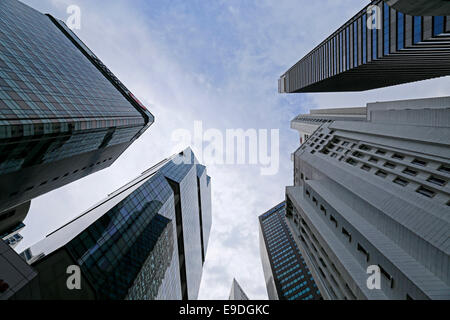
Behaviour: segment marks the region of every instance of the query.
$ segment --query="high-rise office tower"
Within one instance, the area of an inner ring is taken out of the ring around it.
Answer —
[[[301,114],[295,118],[291,122],[291,128],[297,130],[300,135],[300,144],[303,144],[322,124],[326,122],[330,122],[334,120],[341,120],[362,121],[366,119],[366,108],[339,108],[335,109],[315,109],[310,111],[310,114]]]
[[[410,15],[417,16],[433,16],[450,15],[450,1],[434,0],[383,0],[390,6],[396,10]]]
[[[282,202],[259,217],[260,251],[263,269],[269,300],[302,300],[321,299],[320,293],[307,266],[287,225],[285,216],[286,210],[286,203]]]
[[[358,91],[379,88],[449,75],[450,71],[450,49],[449,45],[450,16],[412,16],[395,10],[382,0],[374,0],[287,71],[279,80],[279,93]]]
[[[248,296],[245,293],[239,284],[236,280],[237,279],[233,279],[232,285],[229,297],[229,300],[249,300]]]
[[[110,166],[154,121],[153,116],[64,23],[41,13],[15,0],[1,0],[0,5],[0,235],[17,229],[27,213],[31,199]]]
[[[449,244],[450,222],[450,102],[450,97],[371,103],[366,106],[366,119],[329,119],[321,124],[302,146],[294,154],[294,185],[286,190],[288,224],[312,274],[322,294],[325,299],[450,299],[450,265]],[[380,278],[380,288],[374,288],[366,283],[373,273]]]
[[[37,276],[29,284],[14,295],[13,299],[140,299],[197,299],[211,225],[211,182],[204,166],[199,163],[189,148],[184,151],[157,164],[70,222],[53,232],[21,254],[37,272]],[[69,290],[67,284],[70,280],[70,268],[79,268],[81,280],[80,290]]]

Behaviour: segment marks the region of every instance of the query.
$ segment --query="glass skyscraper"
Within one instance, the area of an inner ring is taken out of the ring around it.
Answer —
[[[0,5],[0,235],[17,226],[23,220],[31,199],[110,166],[154,121],[153,116],[64,23],[41,13],[15,0],[1,0]]]
[[[21,254],[38,274],[29,284],[14,294],[13,299],[99,299],[104,300],[197,299],[211,223],[211,182],[205,167],[199,163],[189,148],[181,153],[164,160],[148,170],[70,222],[48,235],[45,239],[26,250]],[[81,273],[81,290],[69,290],[67,286],[68,277],[67,270],[71,266],[79,266]]]
[[[260,249],[263,268],[269,300],[316,300],[321,299],[320,291],[317,287],[309,270],[288,228],[285,215],[286,209],[286,203],[282,202],[259,217],[260,245]]]

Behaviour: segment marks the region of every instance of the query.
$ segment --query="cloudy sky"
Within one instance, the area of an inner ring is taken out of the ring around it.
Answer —
[[[450,95],[450,77],[359,93],[278,95],[277,80],[280,75],[367,4],[367,0],[141,0],[21,0],[42,12],[49,13],[65,21],[68,17],[66,10],[70,4],[81,7],[81,29],[75,32],[132,92],[151,109],[156,118],[156,123],[109,168],[34,200],[26,221],[25,238],[19,250],[32,244],[51,230],[70,220],[146,169],[172,153],[176,143],[170,139],[176,129],[194,130],[194,121],[202,121],[203,129],[217,129],[225,134],[225,129],[280,129],[280,166],[277,175],[262,176],[258,165],[213,165],[207,167],[213,183],[212,198],[213,223],[200,292],[199,299],[227,299],[234,276],[251,299],[267,299],[259,253],[257,221],[258,216],[283,200],[285,185],[292,185],[293,173],[290,155],[298,146],[298,134],[288,128],[290,120],[299,113],[305,113],[314,108],[325,108],[363,106],[368,102]]]

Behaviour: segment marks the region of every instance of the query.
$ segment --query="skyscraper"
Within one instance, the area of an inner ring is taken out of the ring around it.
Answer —
[[[287,225],[285,216],[286,210],[286,203],[282,202],[259,217],[260,247],[260,251],[263,268],[269,300],[302,300],[321,299],[320,293],[307,266]]]
[[[396,10],[408,14],[415,16],[433,16],[450,15],[450,1],[434,0],[383,0],[390,6]]]
[[[17,228],[27,213],[31,199],[110,166],[154,121],[153,116],[64,23],[41,13],[15,0],[1,0],[0,5],[0,234]]]
[[[294,185],[286,190],[288,224],[324,299],[450,299],[449,256],[450,207],[450,97],[369,103],[366,108],[366,120],[330,119],[322,123],[295,153],[294,162]],[[375,289],[367,285],[370,269],[379,277],[381,286]]]
[[[360,91],[385,87],[399,84],[445,76],[450,74],[450,50],[449,46],[450,16],[412,16],[395,10],[386,4],[393,1],[372,0],[369,4],[282,75],[279,81],[279,93]]]
[[[137,178],[111,194],[105,199],[65,225],[48,235],[44,239],[22,253],[22,255],[38,273],[36,279],[14,295],[14,299],[40,298],[38,299],[133,299],[197,299],[211,223],[211,182],[205,167],[198,163],[190,148],[161,162],[144,172]],[[67,284],[68,278],[67,269],[72,268],[80,268],[81,282],[81,290],[69,290]]]
[[[236,280],[237,279],[233,279],[232,285],[229,297],[229,300],[249,300],[248,296],[245,293],[239,284]]]

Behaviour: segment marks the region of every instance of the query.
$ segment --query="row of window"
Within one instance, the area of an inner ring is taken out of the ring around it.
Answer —
[[[365,64],[371,60],[375,60],[384,55],[389,55],[392,51],[391,40],[396,39],[394,44],[397,50],[401,50],[405,48],[405,42],[409,35],[412,39],[412,44],[417,44],[423,40],[424,24],[424,18],[419,16],[411,17],[403,14],[392,9],[384,2],[379,12],[376,6],[370,15],[365,13],[350,22],[324,44],[316,49],[303,59],[299,63],[305,66],[301,70],[306,70],[306,72],[300,72],[295,80],[305,86],[331,76],[344,72],[361,64]],[[444,32],[446,20],[444,16],[432,17],[433,36],[438,36]],[[411,28],[407,28],[406,19],[411,19]],[[369,44],[369,35],[371,39]]]
[[[364,257],[366,262],[369,263],[370,259],[370,254],[368,250],[364,248],[364,247],[361,243],[357,243],[357,251],[361,253]],[[390,284],[390,288],[394,289],[394,279],[379,263],[378,265],[380,271],[389,282]],[[327,211],[325,207],[317,201],[317,200],[314,196],[310,197],[310,191],[306,189],[306,194],[312,201],[316,206],[320,206],[320,211],[327,217]],[[343,234],[350,244],[352,241],[352,236],[350,232],[344,227],[342,227],[341,230],[342,236]],[[329,219],[332,224],[335,228],[339,228],[337,219],[333,215],[329,214]],[[327,266],[321,257],[320,260],[321,264],[327,269]],[[304,220],[305,219],[301,219],[302,224],[306,226],[309,231],[309,228]],[[300,229],[304,235],[309,235],[302,227]],[[321,251],[328,259],[328,257],[322,247]],[[333,269],[340,275],[337,270],[333,263]],[[313,248],[317,253],[317,248],[316,249],[312,242]],[[318,244],[318,241],[312,233],[314,239]],[[304,238],[301,239],[304,241]]]

